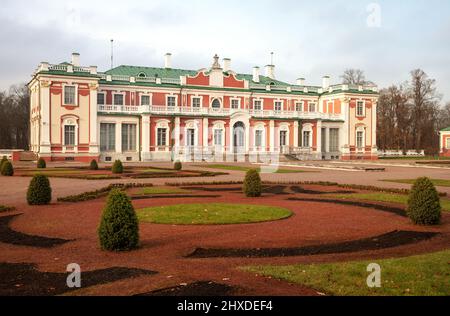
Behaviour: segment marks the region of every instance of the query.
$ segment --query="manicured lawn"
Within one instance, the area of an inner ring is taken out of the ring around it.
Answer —
[[[261,167],[253,167],[255,168],[250,167],[235,165],[215,164],[210,164],[208,165],[198,165],[198,167],[210,168],[227,170],[240,171],[246,172],[251,169],[257,169],[260,173],[261,171]],[[279,169],[274,172],[276,173],[298,173],[305,172],[307,171],[295,169]],[[271,167],[267,167],[268,170],[272,170]]]
[[[175,187],[144,187],[140,192],[140,194],[146,195],[157,194],[173,194],[186,193],[190,193],[190,191]]]
[[[358,296],[375,295],[400,296],[407,295],[421,296],[442,295],[446,296],[450,295],[450,271],[449,267],[450,257],[450,249],[445,251],[402,258],[339,263],[283,266],[256,266],[240,268],[247,271],[273,277],[313,288],[328,295],[354,295]],[[369,263],[378,263],[381,268],[381,288],[369,288],[365,282],[369,274],[366,270]]]
[[[231,224],[244,223],[261,222],[286,218],[292,215],[292,212],[287,209],[278,207],[258,205],[235,204],[219,203],[211,203],[201,204],[182,204],[147,208],[138,210],[137,214],[140,221],[164,224],[178,224],[182,225],[197,224]]]
[[[386,202],[397,203],[407,205],[408,195],[389,193],[378,192],[376,193],[362,193],[340,194],[329,194],[326,196],[342,199],[348,199],[365,200],[382,202]],[[450,200],[448,199],[441,198],[441,206],[444,211],[450,211]]]
[[[439,186],[450,187],[450,180],[444,179],[430,179],[435,186]],[[412,184],[414,183],[416,179],[387,179],[381,181],[398,183]]]

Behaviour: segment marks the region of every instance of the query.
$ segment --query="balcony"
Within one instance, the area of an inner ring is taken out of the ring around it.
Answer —
[[[271,110],[247,110],[223,108],[190,107],[186,107],[158,105],[131,106],[111,105],[98,105],[98,112],[105,113],[143,114],[175,115],[173,114],[183,115],[216,116],[220,117],[233,115],[233,113],[242,111],[247,112],[254,118],[274,118],[297,119],[318,119],[339,121],[340,120],[344,120],[344,116],[341,114],[334,114],[314,112],[291,111],[279,110],[281,111]]]

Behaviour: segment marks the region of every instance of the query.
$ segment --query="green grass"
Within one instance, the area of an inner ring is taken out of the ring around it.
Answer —
[[[410,295],[421,296],[450,295],[450,271],[449,267],[450,257],[450,249],[439,252],[402,258],[386,259],[325,264],[278,266],[273,265],[242,267],[243,270],[268,276],[287,281],[304,285],[329,295],[337,295],[341,296],[348,295],[364,296],[371,295],[399,296]],[[381,268],[381,288],[369,288],[365,282],[370,272],[365,271],[369,263],[378,263]]]
[[[146,187],[141,189],[139,193],[143,195],[162,194],[174,194],[185,193],[189,193],[192,191],[190,191],[175,187],[167,188],[169,187]]]
[[[147,208],[138,210],[137,213],[139,220],[143,222],[149,222],[161,224],[199,225],[204,224],[227,224],[248,223],[261,222],[286,218],[292,215],[292,212],[287,209],[278,207],[259,205],[233,204],[220,203],[201,203],[197,204],[182,204]]]
[[[390,193],[378,192],[376,193],[362,193],[340,194],[328,194],[326,196],[341,199],[347,199],[366,200],[371,201],[384,202],[397,203],[407,205],[408,195]],[[442,198],[440,200],[443,211],[450,211],[450,200]]]
[[[379,157],[379,159],[384,160],[450,160],[450,157],[438,156],[421,156],[415,157],[411,156],[408,156],[404,157]]]
[[[250,167],[235,165],[215,164],[211,164],[207,165],[198,165],[198,167],[227,170],[240,171],[246,172],[251,169],[257,169],[260,173],[261,171],[261,167]],[[278,169],[274,172],[277,173],[298,173],[305,172],[307,171],[295,169]],[[269,169],[270,167],[266,168]]]
[[[450,187],[450,180],[444,179],[430,179],[435,186],[439,186]],[[386,179],[381,181],[389,182],[400,183],[408,184],[412,184],[417,180],[415,179]]]

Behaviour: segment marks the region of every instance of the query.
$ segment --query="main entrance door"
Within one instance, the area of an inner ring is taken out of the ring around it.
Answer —
[[[233,127],[233,143],[234,153],[244,153],[245,151],[245,125],[241,122],[236,122]]]

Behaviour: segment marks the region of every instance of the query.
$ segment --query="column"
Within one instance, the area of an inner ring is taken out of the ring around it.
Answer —
[[[91,84],[90,87],[90,120],[89,124],[90,128],[89,151],[90,154],[97,154],[99,153],[99,149],[97,137],[98,136],[97,129],[98,125],[97,118],[97,93],[98,85],[96,84]]]
[[[378,101],[374,100],[372,102],[372,110],[371,114],[372,114],[371,134],[371,138],[372,150],[371,148],[372,155],[376,155],[377,153],[376,131],[377,127],[377,102]]]
[[[270,152],[274,152],[275,150],[275,125],[274,120],[270,120],[269,124],[270,130],[270,136],[269,138],[270,142],[269,146],[270,148]]]
[[[294,135],[293,136],[293,142],[292,147],[298,147],[298,137],[299,125],[298,121],[294,121],[294,126],[293,131]]]
[[[325,149],[328,154],[330,151],[330,140],[329,142],[330,138],[330,128],[328,127],[326,127],[325,132],[326,133],[325,136]]]
[[[204,152],[208,150],[208,135],[209,131],[208,130],[208,118],[203,118],[203,129],[202,127],[203,133],[203,150]]]
[[[142,160],[146,160],[150,158],[150,115],[143,115],[142,118],[142,147],[141,151],[142,150],[141,154]]]
[[[250,124],[250,122],[248,122],[248,123],[245,130],[245,153],[247,154],[249,153],[250,143],[250,135],[253,133],[252,128]]]
[[[320,120],[318,120],[316,130],[317,130],[316,141],[317,147],[316,151],[317,151],[319,157],[317,158],[321,159],[322,157],[321,153],[322,149],[322,121]]]
[[[339,142],[339,143],[343,157],[348,157],[350,154],[349,134],[350,132],[349,125],[350,127],[349,114],[349,98],[343,98],[342,100],[341,98],[342,109],[341,109],[344,121],[343,125],[342,126],[340,136],[341,134],[341,138]]]
[[[115,133],[115,149],[116,153],[122,153],[122,143],[121,136],[122,126],[120,122],[116,122]]]
[[[50,126],[51,122],[50,113],[50,89],[51,81],[42,81],[40,89],[41,89],[40,107],[41,107],[41,123],[40,154],[47,154],[51,153],[50,134]]]

